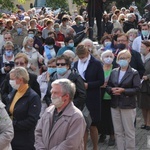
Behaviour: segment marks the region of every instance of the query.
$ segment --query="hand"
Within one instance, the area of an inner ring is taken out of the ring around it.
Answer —
[[[106,88],[107,84],[107,82],[105,82],[104,85],[101,86],[101,88]]]
[[[31,64],[30,67],[32,71],[36,71],[36,67],[35,66]]]
[[[147,76],[143,76],[142,79],[147,80],[148,80],[148,77]]]
[[[39,58],[39,63],[42,64],[43,64],[43,58]]]
[[[84,31],[84,33],[88,33],[87,32],[89,28],[90,27],[86,27]]]
[[[88,89],[88,83],[85,83],[84,81],[85,89]]]
[[[36,44],[35,43],[35,48],[38,49],[40,47]]]
[[[122,93],[126,90],[124,88],[114,87],[116,88],[112,88],[111,90],[114,96],[115,95],[121,95],[121,93]]]

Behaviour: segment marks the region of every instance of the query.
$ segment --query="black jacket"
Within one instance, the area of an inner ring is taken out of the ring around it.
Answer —
[[[122,109],[134,109],[136,106],[136,95],[140,90],[140,77],[137,71],[129,66],[125,74],[120,82],[121,83],[118,83],[120,68],[116,68],[112,70],[107,86],[106,91],[110,94],[112,98],[111,103],[111,107],[116,108],[118,107]],[[124,91],[121,95],[112,95],[111,88],[115,87],[120,87],[125,89],[125,93]]]
[[[86,96],[86,92],[83,80],[82,79],[78,73],[73,71],[72,71],[68,78],[70,80],[74,83],[75,83],[76,87],[76,91],[73,102],[74,102],[74,105],[81,110],[82,110],[85,103]],[[54,75],[50,77],[50,82],[49,80],[47,92],[44,98],[44,99],[46,102],[48,106],[49,106],[49,105],[51,102],[51,95],[50,91],[52,87],[51,88],[51,83],[57,79],[58,79],[57,73],[54,74]]]
[[[28,150],[34,150],[34,141],[35,141],[34,137],[34,133],[35,127],[39,118],[39,116],[41,109],[41,102],[40,97],[36,94],[38,93],[34,92],[31,88],[28,88],[25,94],[16,102],[13,113],[13,119],[12,119],[14,130],[14,137],[11,144],[12,144],[12,149]],[[9,111],[11,103],[16,93],[16,90],[14,90],[8,95],[9,99],[8,104],[6,108],[8,113],[10,114]]]
[[[1,94],[2,102],[6,105],[7,105],[8,99],[8,95],[12,90],[12,88],[10,84],[9,85],[10,76],[8,73],[7,75],[3,83],[2,82],[1,91],[0,90]],[[37,76],[35,74],[29,73],[29,82],[28,83],[31,88],[41,97],[41,94],[39,85],[37,81]]]

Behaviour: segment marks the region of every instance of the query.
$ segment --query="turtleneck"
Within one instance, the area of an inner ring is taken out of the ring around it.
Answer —
[[[20,86],[17,91],[10,106],[9,112],[13,115],[13,113],[15,105],[19,99],[23,96],[29,87],[28,84],[24,84]]]

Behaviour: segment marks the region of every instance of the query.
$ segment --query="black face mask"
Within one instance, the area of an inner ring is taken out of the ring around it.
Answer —
[[[122,43],[118,44],[117,43],[117,48],[121,50],[125,49],[126,47],[126,45]]]

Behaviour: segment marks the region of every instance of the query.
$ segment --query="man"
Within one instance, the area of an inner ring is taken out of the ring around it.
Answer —
[[[101,86],[104,84],[104,74],[102,66],[100,62],[91,55],[88,48],[83,44],[79,44],[76,49],[76,53],[79,58],[80,59],[76,62],[75,62],[74,66],[78,71],[84,81],[85,89],[86,87],[87,96],[85,102],[87,107],[90,112],[91,117],[92,119],[92,123],[90,127],[90,133],[93,145],[93,150],[98,150],[98,133],[97,126],[99,125],[100,121],[100,115],[101,109],[100,111],[101,106],[101,102],[100,87]],[[88,132],[86,130],[85,137],[85,145],[87,142]],[[86,144],[85,147],[86,149]]]
[[[68,149],[77,150],[83,150],[84,148],[83,139],[86,127],[86,124],[83,116],[80,110],[75,107],[72,101],[74,97],[75,91],[75,86],[70,80],[66,79],[57,79],[59,80],[55,80],[52,84],[51,95],[52,105],[47,108],[47,109],[38,123],[35,132],[35,146],[36,150],[46,149],[49,150],[55,149],[70,150]]]
[[[127,35],[125,34],[119,34],[117,38],[117,46],[118,48],[115,53],[115,57],[113,62],[113,66],[114,68],[118,67],[118,64],[116,62],[116,57],[118,53],[122,50],[127,49],[130,51],[132,56],[131,57],[130,66],[138,71],[139,74],[142,79],[142,77],[145,71],[141,57],[140,53],[137,52],[129,48],[129,40]]]
[[[150,40],[150,25],[149,27],[148,23],[143,23],[141,26],[141,36],[139,36],[136,38],[135,39],[133,42],[132,47],[132,49],[138,52],[140,52],[141,45],[141,41],[144,40]]]
[[[8,95],[12,90],[12,89],[9,83],[10,75],[8,74],[5,79],[2,85],[1,90],[1,95],[2,101],[6,106],[7,104],[8,99]],[[18,53],[15,57],[14,62],[15,63],[15,67],[17,67],[21,66],[25,68],[27,68],[28,63],[28,59],[26,55],[27,54],[22,53]],[[37,76],[33,74],[29,73],[29,85],[40,97],[41,95],[41,94],[38,82],[37,81]]]

